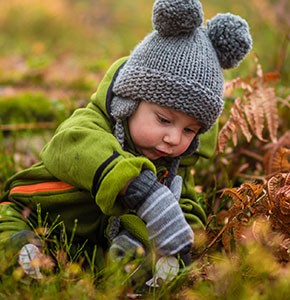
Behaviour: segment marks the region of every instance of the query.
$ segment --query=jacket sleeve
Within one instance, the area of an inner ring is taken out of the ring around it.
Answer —
[[[120,213],[121,208],[115,201],[120,191],[127,183],[131,179],[136,176],[145,168],[155,171],[154,165],[147,159],[143,157],[135,157],[131,153],[124,151],[112,133],[111,124],[101,109],[91,102],[86,108],[77,109],[72,116],[60,125],[52,139],[45,147],[41,153],[41,158],[45,166],[52,175],[61,180],[71,184],[79,188],[87,190],[91,192],[92,196],[96,198],[97,203],[105,214]]]
[[[0,203],[0,253],[1,257],[5,257],[7,255],[6,259],[12,259],[7,257],[11,254],[13,257],[16,253],[22,247],[14,249],[15,251],[9,247],[9,241],[12,241],[12,237],[17,233],[22,232],[32,232],[32,230],[25,221],[23,217],[23,214],[16,205],[16,204],[5,201]],[[14,246],[19,246],[18,243]]]

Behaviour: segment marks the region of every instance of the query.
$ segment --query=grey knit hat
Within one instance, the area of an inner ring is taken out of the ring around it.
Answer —
[[[197,0],[156,0],[153,7],[153,25],[155,30],[150,34],[134,49],[125,65],[119,74],[114,84],[113,91],[116,96],[111,103],[112,114],[115,119],[123,119],[129,116],[136,108],[139,101],[143,100],[176,109],[192,116],[202,124],[201,132],[207,131],[215,122],[223,110],[223,78],[222,69],[236,67],[249,51],[252,45],[252,41],[247,22],[240,17],[229,13],[216,15],[212,20],[208,21],[206,27],[202,26],[203,14],[201,3]]]

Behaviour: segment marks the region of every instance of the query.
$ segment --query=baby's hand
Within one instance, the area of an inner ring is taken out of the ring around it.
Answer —
[[[109,252],[110,257],[113,261],[120,260],[126,257],[129,258],[133,259],[138,258],[145,256],[145,250],[141,242],[140,242],[127,231],[126,230],[122,230],[113,240]]]
[[[187,246],[191,245],[193,242],[193,231],[186,221],[178,202],[177,198],[180,193],[180,183],[178,183],[174,194],[169,188],[158,182],[155,174],[151,171],[145,170],[136,178],[132,182],[128,187],[127,194],[124,198],[125,205],[130,208],[136,209],[137,215],[146,222],[146,227],[148,232],[149,238],[155,245],[158,255],[163,256],[170,256],[178,253]],[[180,181],[178,176],[176,180]]]
[[[169,188],[172,192],[178,202],[179,202],[180,196],[181,198],[182,186],[182,177],[178,175],[175,175],[171,183]]]

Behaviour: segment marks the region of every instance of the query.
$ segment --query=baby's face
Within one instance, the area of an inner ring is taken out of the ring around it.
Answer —
[[[138,152],[151,160],[155,160],[162,157],[177,157],[184,153],[187,149],[200,128],[199,123],[194,118],[170,108],[147,102],[141,101],[136,110],[129,118],[128,121],[129,131],[133,142]]]

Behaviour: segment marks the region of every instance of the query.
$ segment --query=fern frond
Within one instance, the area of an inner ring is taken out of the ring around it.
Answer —
[[[221,152],[224,150],[225,146],[231,138],[234,145],[235,147],[237,144],[237,136],[238,126],[240,127],[242,131],[248,142],[250,142],[252,135],[250,132],[248,125],[244,117],[243,113],[243,109],[242,102],[240,98],[237,98],[234,103],[234,105],[231,109],[231,113],[230,117],[224,126],[221,130],[219,134],[218,143],[217,147],[219,152]]]
[[[290,154],[290,149],[282,147],[274,154],[272,161],[272,172],[281,172],[290,171],[290,160],[289,162]]]
[[[239,77],[238,77],[234,79],[225,83],[224,94],[225,97],[231,97],[231,96],[236,89],[241,89],[248,92],[248,93],[252,93],[253,91],[253,89],[250,83],[248,82],[250,81],[249,78],[243,79]]]
[[[254,134],[261,142],[267,142],[267,139],[263,135],[264,129],[266,128],[272,142],[276,142],[277,138],[278,124],[279,124],[277,104],[283,100],[276,95],[274,88],[270,87],[270,83],[278,79],[279,79],[279,74],[275,72],[264,73],[260,64],[257,65],[256,77],[251,79],[244,79],[238,78],[229,83],[226,84],[225,94],[229,97],[234,90],[239,88],[243,90],[243,95],[235,100],[234,104],[230,112],[230,115],[228,120],[221,130],[218,139],[218,151],[223,152],[228,141],[231,139],[235,147],[237,144],[237,136],[239,129],[248,142],[250,142]]]
[[[286,99],[278,98],[278,101],[284,106],[290,108],[290,96],[286,97]]]
[[[271,206],[270,210],[274,205],[275,201],[277,192],[277,189],[281,187],[284,181],[283,177],[280,173],[275,176],[272,176],[268,181],[266,185],[266,187],[268,195],[269,201]]]
[[[277,105],[278,99],[276,95],[275,94],[274,88],[265,88],[261,94],[262,100],[261,104],[264,110],[265,116],[267,123],[271,141],[276,143],[277,139],[277,134],[279,122]]]
[[[230,116],[230,117],[224,126],[219,133],[218,141],[217,144],[217,148],[218,152],[223,152],[226,145],[231,138],[235,147],[237,144],[237,133],[236,135],[237,129],[237,125],[235,122],[234,117]]]
[[[214,240],[210,244],[207,248],[207,251],[220,237],[223,247],[227,253],[231,253],[236,250],[239,245],[254,231],[256,241],[260,242],[265,246],[279,254],[278,260],[290,261],[290,257],[288,252],[290,241],[290,172],[288,173],[279,173],[269,178],[266,185],[257,184],[257,183],[246,182],[237,188],[224,189],[222,196],[227,194],[234,202],[226,214],[224,212],[222,219],[226,216],[227,222]],[[257,233],[254,227],[250,229],[252,223],[255,227],[256,221],[263,222],[259,225],[270,225],[262,228]],[[250,222],[254,219],[254,223]]]
[[[287,218],[285,221],[286,223],[290,223],[290,186],[285,185],[280,189],[279,190],[277,193],[278,198],[280,198],[279,204],[279,208],[282,214],[287,216]]]
[[[288,172],[290,169],[290,131],[287,131],[277,142],[269,145],[268,148],[269,148],[263,158],[263,163],[266,175],[267,174],[271,174],[279,172]]]
[[[290,173],[284,174],[286,173],[280,173],[274,176],[273,176],[268,180],[267,187],[269,203],[270,215],[269,213],[271,223],[275,229],[279,231],[287,237],[290,237],[290,187],[289,183],[290,179]]]
[[[245,106],[245,114],[247,118],[247,120],[252,131],[258,139],[264,142],[266,142],[267,141],[263,138],[264,120],[264,110],[262,104],[262,91],[258,89],[258,90],[253,91],[255,92],[247,96]]]
[[[230,198],[236,202],[241,202],[242,204],[245,200],[244,197],[245,197],[243,189],[237,188],[225,188],[221,196],[222,197],[226,195],[230,197]]]
[[[239,98],[238,97],[235,101],[235,106],[238,114],[237,123],[240,127],[242,131],[242,132],[246,138],[248,142],[250,142],[252,138],[252,134],[250,132],[248,124],[244,117],[243,113],[244,107],[243,103],[242,105],[242,100]]]
[[[262,193],[263,191],[263,186],[260,184],[246,182],[242,184],[242,186],[243,188],[250,192],[250,199],[252,199],[251,203],[255,202]]]
[[[290,172],[286,174],[285,177],[285,185],[290,185]]]
[[[249,217],[248,217],[245,215],[244,214],[238,222],[237,218],[233,223],[233,234],[235,241],[239,241],[243,240],[244,234],[244,232],[245,228],[249,221]]]

